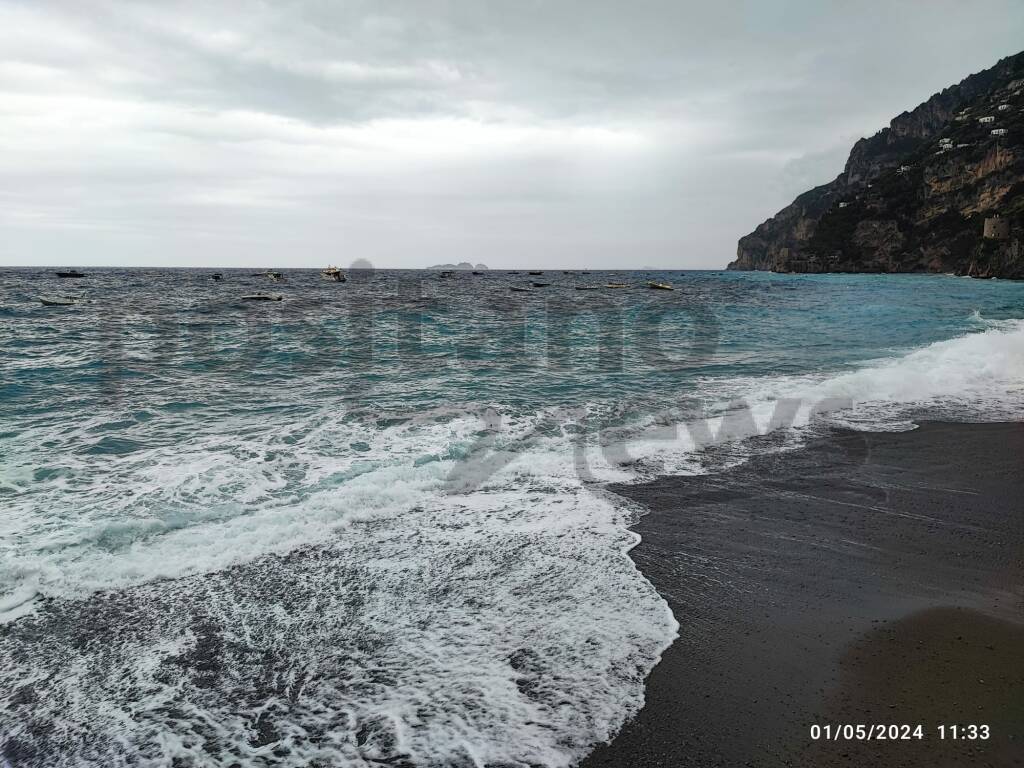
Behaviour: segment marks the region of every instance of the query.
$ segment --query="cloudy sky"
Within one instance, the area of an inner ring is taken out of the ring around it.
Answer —
[[[720,268],[734,255],[736,240],[805,189],[835,177],[852,143],[946,86],[1024,47],[1024,4],[1017,0],[881,2],[734,2],[474,0],[209,2],[69,0],[0,0],[0,265],[107,265],[314,266],[368,259],[378,267],[418,267],[444,261],[481,261],[491,266]]]

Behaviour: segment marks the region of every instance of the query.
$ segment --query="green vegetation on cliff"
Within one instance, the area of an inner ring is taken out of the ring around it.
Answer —
[[[1024,278],[1024,52],[968,78],[893,119],[888,127],[855,144],[843,172],[833,181],[809,191],[739,241],[736,259],[728,269],[794,272],[949,272],[980,277]]]

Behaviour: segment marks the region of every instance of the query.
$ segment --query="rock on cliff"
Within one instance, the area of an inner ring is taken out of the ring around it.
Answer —
[[[894,118],[888,127],[854,145],[844,170],[834,181],[801,194],[795,201],[739,241],[736,260],[727,266],[733,270],[770,270],[784,272],[950,272],[980,277],[1024,278],[1024,51],[937,94],[919,106]]]

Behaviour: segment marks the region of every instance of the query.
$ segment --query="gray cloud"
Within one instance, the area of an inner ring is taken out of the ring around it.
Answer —
[[[803,2],[712,5],[675,2],[325,2],[0,2],[0,264],[318,265],[364,257],[389,268],[465,259],[501,266],[720,267],[731,257],[737,239],[804,189],[828,180],[841,169],[850,144],[940,89],[1016,50],[1024,32],[1024,8],[1018,2],[830,4]]]

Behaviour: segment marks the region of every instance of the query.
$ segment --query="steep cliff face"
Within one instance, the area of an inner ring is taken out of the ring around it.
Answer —
[[[795,201],[738,242],[737,257],[728,269],[794,272],[950,272],[981,277],[1024,278],[1024,51],[937,94],[910,112],[904,112],[878,133],[855,143],[844,169],[834,181],[801,194]]]

